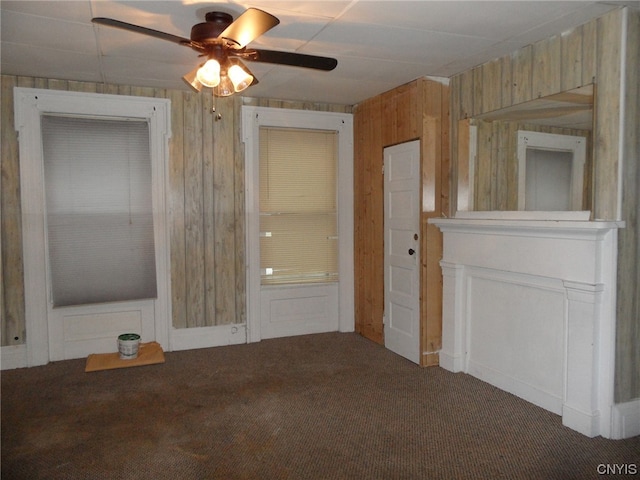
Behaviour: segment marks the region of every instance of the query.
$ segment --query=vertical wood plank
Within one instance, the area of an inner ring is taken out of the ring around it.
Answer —
[[[1,334],[2,338],[1,345],[5,346],[21,344],[25,342],[24,311],[24,279],[22,247],[20,181],[17,133],[14,128],[13,90],[18,84],[17,77],[1,75],[0,95],[3,101],[0,116],[0,149],[1,153],[0,174],[0,235],[2,308],[0,312],[2,317]]]
[[[450,199],[448,212],[443,212],[449,217],[453,216],[455,212],[459,209],[458,201],[459,197],[458,189],[459,179],[458,165],[460,155],[458,151],[458,140],[461,135],[458,130],[461,110],[460,103],[461,77],[458,74],[450,79],[449,88],[449,94],[450,98],[448,116],[449,114],[449,150],[450,154],[449,163],[449,197]]]
[[[428,218],[439,217],[441,213],[442,149],[441,139],[443,130],[447,129],[442,123],[442,110],[440,106],[442,90],[440,85],[434,82],[427,82],[424,86],[424,97],[423,131],[421,136],[423,185],[422,212],[420,222],[420,257],[421,261],[420,278],[420,346],[421,350],[420,363],[423,366],[437,365],[439,361],[438,353],[441,345],[442,327],[442,278],[439,262],[442,257],[442,239],[440,230],[433,225],[428,224]]]
[[[204,270],[203,274],[204,294],[203,303],[204,313],[203,326],[212,326],[217,324],[216,305],[217,265],[215,257],[215,245],[217,232],[215,226],[215,220],[217,216],[214,194],[214,165],[217,160],[224,162],[222,158],[218,159],[214,152],[214,141],[217,141],[214,122],[218,113],[218,106],[212,94],[207,91],[201,93],[202,105],[202,169],[203,181],[202,185],[203,205],[203,242]],[[224,117],[224,121],[228,122],[231,120]]]
[[[441,164],[440,181],[441,195],[440,216],[451,217],[451,172],[452,168],[451,161],[451,136],[450,127],[451,123],[450,114],[450,89],[448,85],[440,85],[441,93],[441,150],[441,157],[440,166]]]
[[[72,81],[67,81],[67,89],[70,91],[89,93],[97,93],[97,87],[95,83],[86,82]]]
[[[367,242],[371,256],[368,266],[367,293],[366,299],[369,307],[369,317],[367,326],[371,333],[371,339],[380,343],[384,342],[382,320],[384,311],[384,221],[383,176],[382,172],[383,162],[383,144],[376,140],[372,144],[372,160],[370,164],[368,173],[370,202],[368,206],[369,212],[370,229],[368,233],[370,236]],[[378,99],[374,104],[370,135],[369,139],[382,139],[384,130],[391,128],[385,122],[381,103]]]
[[[497,210],[507,210],[509,201],[509,158],[511,133],[508,122],[494,122],[494,134],[495,138],[494,145],[495,152],[493,166],[494,173],[492,176],[495,187],[495,201],[493,208]]]
[[[460,97],[459,118],[471,118],[474,114],[474,79],[473,70],[469,70],[460,74]]]
[[[355,124],[354,152],[356,157],[356,170],[355,181],[359,182],[360,197],[356,197],[355,206],[355,220],[357,224],[354,253],[358,259],[356,273],[356,296],[358,317],[356,319],[357,330],[365,337],[378,343],[383,343],[383,330],[382,326],[384,285],[383,266],[383,231],[382,174],[383,124],[382,95],[361,103],[356,109]]]
[[[596,18],[582,26],[582,62],[581,60],[582,70],[581,74],[582,78],[582,85],[587,85],[591,83],[595,83],[596,77],[597,35],[598,37],[598,23]]]
[[[470,186],[470,182],[474,180],[470,178],[469,160],[470,150],[470,119],[462,119],[457,122],[457,204],[457,210],[462,211],[470,211],[472,206],[470,195],[471,191]]]
[[[561,43],[559,35],[537,42],[533,46],[533,64],[532,87],[534,97],[543,97],[560,91],[561,69]]]
[[[531,100],[533,98],[532,81],[533,59],[533,46],[530,45],[516,51],[512,56],[512,77],[513,81],[512,100],[514,105]]]
[[[215,275],[217,279],[215,291],[215,309],[216,325],[226,325],[236,323],[235,294],[235,233],[234,156],[233,152],[234,140],[234,98],[226,98],[217,100],[217,109],[223,118],[214,123],[214,133],[215,137],[214,148],[213,183],[213,200],[216,211],[214,230],[215,234]]]
[[[504,126],[504,130],[508,140],[504,143],[506,150],[505,158],[506,162],[506,173],[507,177],[506,181],[507,191],[507,200],[506,210],[518,210],[518,176],[517,139],[517,133],[518,127],[515,122],[507,122]]]
[[[169,182],[168,202],[169,210],[169,233],[171,249],[171,281],[172,303],[172,322],[174,328],[187,328],[187,280],[186,261],[187,255],[185,239],[185,215],[184,206],[185,190],[184,167],[184,95],[188,95],[177,91],[170,91],[169,96],[171,103],[171,115],[172,135],[169,146],[169,166],[168,170]]]
[[[595,112],[597,120],[594,133],[595,143],[594,187],[595,193],[595,218],[602,219],[615,219],[617,215],[618,181],[618,168],[619,156],[618,145],[620,110],[620,53],[621,11],[617,10],[598,19],[597,70],[597,83],[595,105]]]
[[[502,63],[500,59],[498,59],[486,63],[481,66],[482,80],[483,87],[482,96],[482,112],[488,112],[500,109],[502,106],[502,91],[503,87],[502,76]]]
[[[485,86],[483,82],[483,75],[482,66],[472,68],[473,92],[473,105],[472,114],[473,116],[478,115],[484,113],[483,108],[483,98]]]
[[[235,160],[234,169],[234,193],[235,243],[234,247],[235,257],[235,303],[236,319],[237,323],[246,323],[246,276],[245,261],[246,257],[245,226],[245,186],[244,145],[242,139],[242,97],[236,97],[234,101],[234,120],[235,130],[234,141],[235,149],[234,156]]]
[[[640,63],[640,11],[630,9],[627,13],[627,32],[626,69],[625,116],[624,173],[621,187],[623,190],[621,215],[627,226],[618,232],[618,254],[619,258],[617,274],[617,315],[615,397],[616,403],[623,403],[640,397],[640,374],[637,369],[640,364],[640,265],[638,261],[640,257],[640,167],[637,160],[640,156],[640,88],[640,73],[637,68]]]
[[[204,326],[204,300],[205,296],[204,283],[204,259],[203,200],[202,125],[202,101],[200,95],[191,94],[184,97],[184,140],[185,154],[184,159],[185,199],[185,241],[186,251],[188,255],[186,259],[187,309],[187,327],[199,327]]]
[[[566,33],[561,36],[561,65],[562,69],[561,76],[561,83],[560,90],[563,91],[574,89],[583,85],[582,73],[583,69],[582,61],[583,57],[582,54],[583,28],[580,26]]]
[[[421,366],[433,366],[439,364],[439,354],[442,344],[442,275],[439,262],[442,257],[443,246],[442,239],[442,234],[436,226],[427,222],[429,217],[424,217],[422,221],[422,232],[421,251],[426,254],[422,264],[422,273],[421,277],[423,297],[421,304]]]
[[[512,63],[511,56],[505,56],[500,59],[501,69],[501,82],[502,86],[501,93],[501,108],[510,107],[513,103],[513,86]]]
[[[475,209],[481,211],[492,210],[492,185],[491,181],[492,175],[492,163],[491,158],[493,150],[492,143],[492,133],[493,131],[491,122],[478,121],[477,126],[478,137],[477,147],[476,170],[475,174],[474,201]]]
[[[366,102],[357,106],[354,110],[353,126],[354,130],[354,229],[354,307],[355,331],[364,336],[365,300],[365,289],[363,284],[364,276],[364,265],[366,261],[366,254],[362,248],[365,237],[365,228],[366,210],[364,206],[367,199],[364,186],[365,158],[364,150],[366,143],[366,125],[369,115]]]
[[[422,182],[421,210],[423,213],[430,212],[441,212],[441,160],[442,154],[441,133],[442,129],[440,125],[442,114],[442,89],[439,83],[424,79],[419,84],[419,88],[414,96],[417,100],[412,103],[421,107],[418,109],[414,108],[411,114],[422,122],[420,132],[408,132],[410,135],[418,133],[418,138],[421,138],[422,160],[421,170],[422,174]],[[405,139],[410,140],[411,136]]]
[[[64,80],[54,79],[49,79],[47,82],[47,88],[53,90],[68,90],[68,81]]]

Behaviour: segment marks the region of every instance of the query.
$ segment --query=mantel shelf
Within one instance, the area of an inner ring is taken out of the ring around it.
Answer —
[[[561,238],[572,237],[581,238],[598,236],[611,230],[615,230],[626,227],[624,221],[587,221],[565,220],[546,220],[512,219],[468,218],[456,218],[448,219],[436,218],[427,220],[443,231],[474,233],[490,233],[496,235],[511,235],[541,237],[554,237]]]

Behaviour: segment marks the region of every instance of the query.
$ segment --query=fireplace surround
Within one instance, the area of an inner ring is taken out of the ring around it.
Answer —
[[[615,416],[613,391],[614,381],[617,231],[624,226],[623,222],[603,221],[494,218],[484,211],[484,216],[429,220],[443,231],[443,332],[440,366],[454,372],[465,372],[562,416],[563,424],[587,436],[619,437],[618,428],[611,425]]]

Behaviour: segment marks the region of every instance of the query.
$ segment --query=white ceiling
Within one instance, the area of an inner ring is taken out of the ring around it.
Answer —
[[[289,51],[333,57],[338,60],[338,67],[330,72],[252,62],[248,64],[261,83],[245,91],[246,96],[352,105],[422,76],[448,77],[547,37],[567,31],[624,4],[638,6],[640,2],[565,1],[399,1],[341,0],[292,1],[264,0],[241,2],[187,0],[157,1],[78,0],[72,1],[17,1],[2,0],[0,4],[1,36],[1,72],[5,74],[165,88],[187,89],[180,77],[198,65],[197,53],[189,48],[143,35],[92,24],[91,17],[108,17],[189,38],[191,25],[204,21],[206,11],[224,11],[236,17],[249,7],[260,8],[278,17],[282,23],[251,43],[250,47]]]

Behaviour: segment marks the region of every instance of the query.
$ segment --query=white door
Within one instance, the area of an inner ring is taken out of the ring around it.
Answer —
[[[420,204],[420,141],[414,141],[385,148],[384,153],[384,198],[385,246],[384,253],[385,311],[384,332],[385,346],[396,353],[416,363],[420,362],[419,272],[420,256],[419,248]]]

